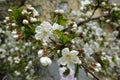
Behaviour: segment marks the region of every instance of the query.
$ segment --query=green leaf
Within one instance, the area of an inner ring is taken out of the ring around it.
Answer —
[[[72,39],[78,36],[76,35],[78,34],[73,33],[69,35],[69,38]]]
[[[25,28],[22,33],[22,34],[26,40],[30,39],[33,35],[34,36],[35,33],[33,29],[27,28]]]
[[[21,16],[21,13],[23,9],[23,7],[21,7],[17,9],[14,9],[11,17],[16,20],[20,20],[18,19],[21,18],[22,14]]]
[[[61,25],[65,26],[67,23],[67,19],[63,18],[63,16],[58,16],[58,18],[57,22],[60,26]]]
[[[115,57],[112,57],[112,61],[117,64]]]
[[[100,63],[105,70],[109,65],[109,62],[106,60],[102,60]]]
[[[118,11],[113,11],[112,14],[112,21],[116,21],[115,22],[119,20],[120,18],[120,12]]]
[[[58,35],[58,36],[62,42],[64,44],[65,44],[70,41],[70,38],[67,36],[63,34],[64,33],[58,30],[55,30],[54,33]]]

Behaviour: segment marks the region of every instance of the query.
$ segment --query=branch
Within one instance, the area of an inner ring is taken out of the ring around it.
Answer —
[[[97,3],[97,4],[94,9],[92,15],[89,17],[92,18],[95,12],[100,6],[100,1],[98,0]]]
[[[105,15],[93,18],[89,19],[86,20],[78,23],[77,26],[79,26],[92,20],[101,19],[99,18],[106,17],[110,17],[112,15],[108,14],[106,15]]]
[[[79,26],[83,24],[92,20],[94,20],[104,17],[110,17],[111,16],[110,13],[106,15],[101,16],[93,18],[92,18],[95,12],[100,6],[101,3],[100,0],[98,0],[97,3],[97,4],[94,9],[92,14],[89,19],[86,20],[78,23],[77,25]],[[107,0],[106,2],[108,5],[109,1],[109,0]]]
[[[85,70],[86,71],[92,75],[96,80],[100,80],[98,76],[97,76],[92,72],[88,69],[88,67],[82,64],[82,66]]]
[[[79,26],[84,24],[90,21],[99,19],[103,17],[107,18],[111,16],[111,14],[106,14],[108,15],[105,15],[93,18],[90,18],[84,21],[78,23],[77,25],[79,28]],[[70,27],[63,29],[62,31],[64,32],[68,30],[69,28]]]

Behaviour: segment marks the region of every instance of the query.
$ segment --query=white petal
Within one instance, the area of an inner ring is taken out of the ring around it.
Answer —
[[[47,21],[43,21],[45,22],[42,22],[41,26],[45,28],[50,30],[51,28],[52,30],[52,25]]]
[[[52,29],[55,30],[63,30],[64,28],[64,27],[56,23],[54,23]]]
[[[61,77],[67,68],[65,67],[60,67],[59,69]]]
[[[70,61],[73,63],[77,64],[81,64],[81,62],[79,58],[77,57],[79,56],[73,56],[72,60]]]
[[[50,65],[52,64],[52,60],[49,58],[47,58],[47,62],[49,66]]]
[[[58,63],[64,65],[68,64],[67,63],[66,59],[64,58],[66,57],[60,57],[62,58],[58,59]]]
[[[69,48],[64,48],[62,51],[62,55],[68,54],[69,52]]]
[[[68,63],[67,66],[69,69],[75,70],[75,64],[72,63]]]
[[[54,23],[52,29],[55,30],[60,28],[57,26],[60,26],[56,23]]]
[[[39,34],[35,34],[35,39],[37,40],[41,40],[41,34],[37,33]]]
[[[41,30],[41,26],[37,26],[35,30],[35,32],[39,33]]]
[[[43,49],[40,49],[38,52],[38,56],[41,57],[42,57],[44,53],[43,54]]]
[[[70,53],[73,55],[78,55],[80,53],[78,51],[74,50],[73,49]]]

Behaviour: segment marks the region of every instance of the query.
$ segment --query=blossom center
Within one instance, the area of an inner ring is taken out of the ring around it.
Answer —
[[[44,30],[43,29],[43,34],[46,35],[47,35],[48,32]]]
[[[73,57],[68,53],[67,55],[66,53],[66,58],[69,60]]]

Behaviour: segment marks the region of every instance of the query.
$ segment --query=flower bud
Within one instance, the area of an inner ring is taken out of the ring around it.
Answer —
[[[23,15],[28,13],[27,10],[24,10],[20,13]]]
[[[8,12],[12,12],[12,9],[8,9]]]
[[[16,71],[14,72],[17,76],[21,74],[19,71]]]
[[[51,64],[52,62],[50,58],[46,57],[42,57],[40,58],[40,62],[43,66],[47,66]]]
[[[37,21],[37,19],[32,17],[30,18],[30,22],[32,22],[32,23]]]
[[[53,12],[63,14],[64,12],[64,10],[62,9],[58,10],[56,10]]]
[[[39,16],[39,12],[38,14],[37,10],[34,9],[33,11],[33,15],[34,17],[38,17]]]
[[[10,19],[10,17],[5,17],[5,20],[9,21]]]
[[[16,23],[14,23],[10,24],[14,27],[17,26]]]
[[[38,56],[40,57],[44,56],[42,55],[44,54],[42,49],[38,51]]]
[[[27,24],[25,25],[29,24],[29,21],[25,19],[23,20],[23,24]]]

